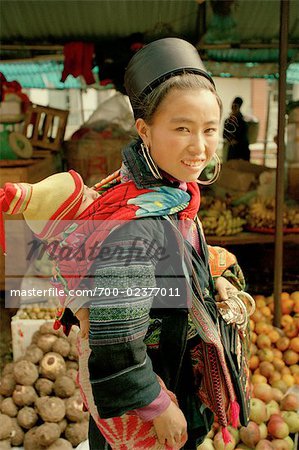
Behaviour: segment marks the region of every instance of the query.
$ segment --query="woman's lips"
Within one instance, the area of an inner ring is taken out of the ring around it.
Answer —
[[[203,167],[204,163],[204,161],[202,160],[190,161],[186,160],[182,160],[181,162],[184,166],[184,167],[188,168],[188,169],[193,171],[197,171]]]

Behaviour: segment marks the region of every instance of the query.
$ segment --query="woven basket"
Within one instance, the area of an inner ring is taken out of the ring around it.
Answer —
[[[89,131],[82,139],[75,141],[69,141],[65,142],[65,152],[68,170],[73,169],[80,173],[85,183],[90,186],[95,184],[108,175],[120,168],[122,160],[122,149],[131,141],[131,136],[127,136],[107,139],[101,138],[97,132]]]

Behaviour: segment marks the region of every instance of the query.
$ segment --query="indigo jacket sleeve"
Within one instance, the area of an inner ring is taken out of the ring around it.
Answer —
[[[156,250],[160,243],[154,238],[149,221],[138,220],[123,226],[109,237],[93,266],[94,274],[94,290],[95,294],[90,303],[90,327],[89,342],[91,350],[89,361],[90,378],[95,402],[97,406],[100,417],[105,418],[119,416],[129,411],[147,406],[157,398],[161,390],[157,377],[153,370],[151,361],[147,354],[146,347],[144,340],[149,324],[149,315],[153,299],[153,290],[156,286],[155,271],[156,261]],[[159,240],[164,238],[161,233]]]

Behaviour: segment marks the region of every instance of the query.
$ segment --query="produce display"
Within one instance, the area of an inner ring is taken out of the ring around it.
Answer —
[[[78,356],[76,346],[76,334],[73,330],[67,338],[61,330],[53,330],[53,322],[45,322],[33,336],[31,344],[27,349],[25,355],[14,362],[7,364],[4,368],[2,377],[0,381],[0,421],[1,425],[0,434],[0,450],[8,449],[14,446],[23,446],[25,450],[59,450],[70,450],[88,438],[88,412],[84,411],[81,396],[76,382],[78,370]]]
[[[250,202],[248,210],[247,219],[247,223],[250,227],[257,228],[270,228],[270,229],[275,227],[275,198],[266,199],[268,198],[257,197]],[[299,227],[299,209],[298,205],[293,204],[288,205],[284,204],[283,220],[283,224],[285,228],[289,228],[291,229]]]
[[[261,450],[297,450],[299,427],[299,297],[299,290],[291,294],[282,293],[281,300],[282,314],[281,329],[275,328],[272,324],[274,305],[273,297],[255,296],[256,310],[250,319],[251,340],[250,361],[252,388],[250,419],[247,426],[236,429],[229,426],[231,441],[225,446],[217,420],[203,443],[199,446],[197,450],[248,450],[252,449]]]
[[[199,216],[201,220],[205,234],[208,235],[225,236],[237,234],[243,230],[243,227],[246,223],[245,218],[240,216],[240,210],[231,208],[229,206],[226,202],[219,199],[215,199],[212,197],[207,197],[202,202],[201,209],[199,213]]]
[[[88,427],[88,413],[83,410],[83,405],[76,382],[78,365],[75,342],[76,336],[73,332],[67,339],[60,330],[54,331],[51,322],[45,322],[33,336],[31,345],[27,349],[25,355],[17,361],[6,365],[0,383],[0,419],[1,423],[0,438],[0,449],[8,449],[12,446],[24,446],[25,450],[65,449],[70,450],[81,442],[87,439]],[[237,429],[228,426],[231,440],[228,444],[224,444],[221,431],[216,418],[211,431],[197,450],[297,450],[299,427],[299,290],[290,294],[284,292],[281,296],[281,328],[276,328],[272,325],[274,308],[273,296],[266,297],[262,295],[255,295],[256,309],[250,319],[250,328],[251,340],[249,366],[251,371],[252,392],[250,418],[248,425]]]
[[[245,229],[257,231],[273,230],[275,226],[275,198],[271,198],[255,196],[250,193],[242,198],[234,199],[228,196],[223,199],[217,198],[211,195],[203,196],[199,213],[200,218],[206,235],[228,236],[237,234]],[[296,202],[292,201],[284,204],[283,221],[284,230],[297,231],[299,227],[299,206]]]
[[[25,306],[18,310],[17,315],[13,316],[12,320],[25,319],[41,319],[48,320],[55,319],[57,308],[56,306],[52,306],[47,303],[46,305],[43,303],[38,303],[36,304],[32,304],[29,306],[25,307]]]

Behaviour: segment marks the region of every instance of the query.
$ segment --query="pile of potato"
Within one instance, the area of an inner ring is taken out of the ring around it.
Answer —
[[[50,299],[46,302],[38,303],[31,304],[27,306],[25,305],[21,306],[17,313],[11,320],[19,320],[30,319],[34,320],[37,319],[41,319],[48,320],[55,319],[57,310],[57,302]]]
[[[89,414],[83,409],[83,402],[76,382],[78,370],[78,356],[76,346],[76,332],[71,332],[67,338],[62,331],[53,329],[53,322],[45,322],[33,336],[31,344],[27,349],[25,355],[16,361],[5,366],[0,383],[0,421],[1,425],[0,434],[0,450],[8,449],[14,446],[24,446],[24,450],[71,450],[81,442],[87,439]]]

